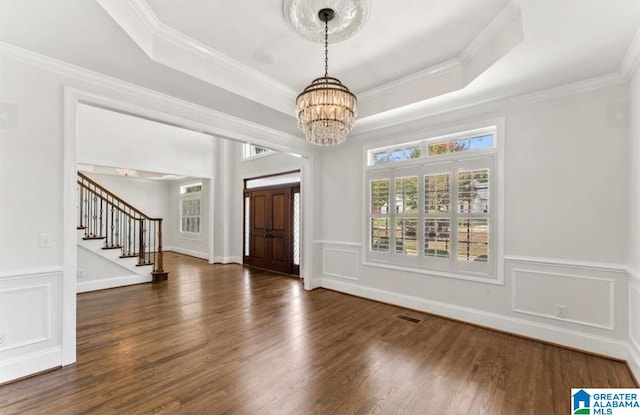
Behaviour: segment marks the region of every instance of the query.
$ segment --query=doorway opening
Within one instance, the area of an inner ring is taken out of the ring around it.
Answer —
[[[301,215],[300,182],[300,170],[272,175],[245,179],[244,194],[243,264],[286,274],[300,276],[300,219]]]

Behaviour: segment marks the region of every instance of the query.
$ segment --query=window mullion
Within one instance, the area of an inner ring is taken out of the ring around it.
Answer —
[[[457,260],[458,254],[458,224],[459,216],[458,212],[459,208],[458,187],[458,162],[454,160],[451,162],[450,171],[450,192],[449,190],[450,202],[449,216],[450,222],[450,231],[451,249],[450,262],[451,266],[454,271],[458,270]]]
[[[396,191],[396,186],[395,182],[397,177],[395,170],[390,173],[389,194],[389,228],[390,232],[389,239],[389,251],[392,257],[396,255]]]
[[[416,242],[416,246],[418,259],[418,264],[422,266],[424,254],[424,240],[425,230],[424,223],[426,216],[425,200],[426,182],[424,169],[420,169],[418,172],[418,187],[417,202],[418,206],[417,213]],[[422,151],[424,155],[424,150],[425,146],[423,141]]]

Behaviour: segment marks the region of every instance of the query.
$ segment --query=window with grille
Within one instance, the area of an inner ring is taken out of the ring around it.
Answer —
[[[247,143],[243,144],[242,160],[247,160],[262,157],[267,155],[276,154],[275,151],[268,148],[262,147]]]
[[[496,208],[498,153],[495,126],[383,148],[369,149],[367,155],[368,165],[366,177],[368,191],[367,246],[366,258],[369,264],[395,265],[433,271],[439,275],[468,277],[474,279],[497,278],[497,219]]]
[[[202,183],[198,183],[182,186],[180,186],[180,233],[187,236],[199,236],[201,232],[201,207]]]

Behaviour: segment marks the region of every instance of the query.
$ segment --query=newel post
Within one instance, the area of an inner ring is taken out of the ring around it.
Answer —
[[[163,266],[162,236],[162,227],[163,219],[159,219],[158,230],[158,234],[157,255],[156,260],[154,264],[154,270],[152,273],[154,283],[157,282],[166,281],[168,278],[168,272],[164,271]]]

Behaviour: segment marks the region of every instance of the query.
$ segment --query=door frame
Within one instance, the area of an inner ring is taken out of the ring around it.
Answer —
[[[77,261],[76,246],[77,242],[76,219],[77,105],[82,103],[199,131],[217,137],[245,143],[248,137],[256,144],[299,157],[302,161],[301,180],[305,185],[302,190],[301,247],[301,276],[304,280],[304,289],[310,290],[320,287],[322,280],[313,278],[313,212],[314,154],[299,137],[242,120],[223,113],[127,83],[93,74],[84,76],[76,71],[70,77],[78,80],[70,84],[63,82],[64,163],[62,176],[63,188],[63,210],[62,227],[63,251],[62,308],[60,315],[62,323],[61,356],[61,365],[65,366],[76,362],[76,329]]]
[[[247,210],[246,201],[248,196],[251,199],[252,192],[277,190],[286,189],[290,190],[289,204],[290,224],[290,231],[288,237],[290,244],[288,255],[289,255],[290,271],[286,274],[298,276],[301,279],[300,267],[302,260],[302,247],[303,243],[302,238],[303,233],[302,230],[302,216],[303,206],[301,206],[301,216],[299,226],[300,259],[299,264],[294,264],[294,218],[294,194],[298,193],[302,199],[302,171],[298,169],[293,170],[247,178],[243,179],[243,216],[242,251],[243,265],[254,266],[251,262],[251,255],[247,256],[245,251],[247,234],[247,225],[246,220]],[[251,180],[260,179],[285,175],[292,173],[299,173],[301,177],[300,182],[296,182],[284,184],[258,187],[249,189],[247,187],[247,182]],[[251,232],[252,226],[249,226],[249,248],[251,251]],[[250,215],[251,222],[252,215]]]

